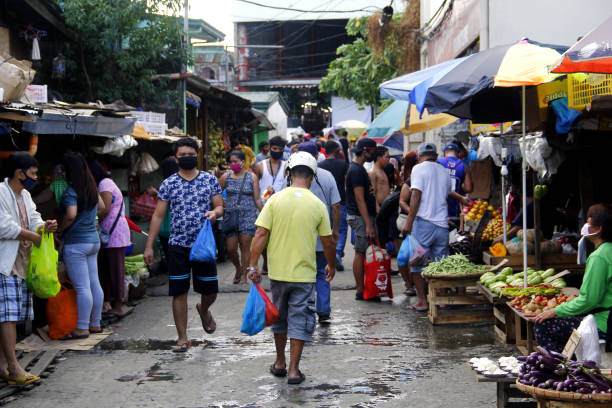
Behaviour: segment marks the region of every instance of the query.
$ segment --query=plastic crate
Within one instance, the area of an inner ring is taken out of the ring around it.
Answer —
[[[167,124],[165,123],[159,123],[145,122],[137,121],[134,126],[142,126],[145,130],[147,132],[151,134],[157,135],[161,135],[163,136],[168,128]]]
[[[151,112],[147,112],[148,114],[148,120],[146,121],[153,123],[165,124],[166,122],[166,115],[165,113]]]
[[[593,96],[600,95],[612,95],[612,74],[587,74],[580,73],[576,74],[568,74],[568,106],[573,109],[580,110],[584,110],[592,101]]]

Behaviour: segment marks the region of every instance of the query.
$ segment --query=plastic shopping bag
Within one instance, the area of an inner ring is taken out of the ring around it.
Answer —
[[[49,337],[52,339],[58,339],[69,334],[77,328],[78,312],[77,306],[76,293],[72,288],[62,285],[59,293],[54,297],[47,299],[46,311],[49,330]]]
[[[381,249],[377,241],[377,246],[370,242],[370,246],[368,247],[364,261],[364,289],[363,296],[364,300],[386,296],[393,299],[390,270],[391,268],[391,259],[385,250]]]
[[[577,330],[580,335],[580,340],[576,348],[575,353],[578,361],[585,360],[590,360],[595,361],[599,366],[601,363],[601,355],[600,351],[598,329],[593,315],[589,313],[582,321]]]
[[[202,228],[197,237],[195,242],[192,247],[190,253],[190,261],[195,262],[201,262],[212,263],[216,261],[216,245],[210,221],[206,219]]]
[[[401,245],[397,258],[399,266],[416,266],[424,264],[426,260],[426,254],[425,250],[421,247],[417,240],[412,237],[411,235],[407,235]]]
[[[61,286],[58,279],[58,253],[55,248],[53,234],[43,232],[41,240],[41,244],[39,247],[33,246],[31,253],[28,271],[26,277],[26,283],[28,287],[37,297],[45,299],[56,296],[60,290]]]
[[[279,312],[260,285],[254,282],[251,287],[248,295],[243,314],[243,320],[240,332],[249,335],[254,335],[262,331],[265,327],[273,324],[279,318]]]

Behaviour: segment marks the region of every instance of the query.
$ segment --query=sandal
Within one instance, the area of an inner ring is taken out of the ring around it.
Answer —
[[[275,376],[278,377],[285,377],[287,374],[287,370],[285,369],[279,369],[275,367],[275,364],[272,364],[269,369],[270,373]]]
[[[0,381],[5,382],[9,383],[7,382],[11,379],[10,378],[8,370],[4,370],[1,374],[0,372]]]
[[[306,378],[304,374],[300,371],[298,371],[300,377],[292,378],[289,377],[287,383],[290,385],[297,385],[302,383],[305,379]]]
[[[417,307],[413,305],[409,306],[406,308],[413,311],[422,312],[426,312],[428,311],[428,307]]]
[[[69,333],[69,334],[59,338],[59,340],[63,340],[62,341],[66,340],[70,340],[85,339],[89,337],[89,333],[80,335],[74,334],[73,332]]]
[[[90,327],[89,330],[90,334],[98,334],[103,332],[103,331],[102,327]]]
[[[177,343],[177,345],[172,347],[172,352],[177,353],[184,353],[188,351],[192,344],[190,340],[186,341],[188,342],[181,343]]]
[[[15,379],[8,379],[8,384],[14,386],[23,386],[31,384],[40,380],[40,377],[34,375],[28,372],[25,372],[25,373]]]
[[[212,313],[208,310],[208,314],[210,317],[207,321],[202,317],[201,310],[201,304],[196,304],[196,308],[201,318],[201,322],[204,330],[207,334],[213,334],[216,330],[216,322],[213,317]]]

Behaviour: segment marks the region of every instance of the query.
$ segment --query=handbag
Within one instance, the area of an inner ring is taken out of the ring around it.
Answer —
[[[235,211],[230,211],[224,214],[223,220],[223,224],[222,229],[224,233],[229,233],[234,232],[239,230],[239,210],[243,191],[247,176],[251,175],[247,172],[243,178],[236,207]],[[228,172],[227,176],[229,180],[229,178],[231,173]]]
[[[119,211],[115,220],[111,228],[108,232],[103,229],[100,223],[99,228],[99,235],[100,241],[102,246],[107,246],[110,241],[112,234],[114,231],[119,219],[120,219],[123,208],[123,201],[122,199]]]

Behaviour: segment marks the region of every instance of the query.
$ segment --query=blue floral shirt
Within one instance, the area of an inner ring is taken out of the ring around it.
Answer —
[[[169,244],[184,247],[192,247],[204,223],[206,212],[212,209],[212,197],[221,193],[221,188],[216,177],[205,172],[201,172],[193,181],[186,181],[177,173],[163,181],[159,190],[158,198],[169,203],[171,225],[170,229]]]

